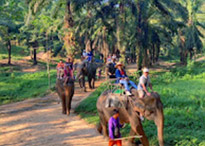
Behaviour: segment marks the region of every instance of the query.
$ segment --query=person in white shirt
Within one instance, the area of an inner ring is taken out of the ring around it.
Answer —
[[[138,87],[139,98],[144,98],[144,97],[146,93],[149,97],[151,94],[148,90],[148,86],[151,90],[152,91],[153,91],[152,86],[149,75],[149,70],[148,68],[144,68],[143,70],[143,74],[140,78],[139,80]]]
[[[140,77],[138,85],[138,90],[139,98],[144,98],[145,94],[148,96],[151,96],[151,94],[148,90],[148,86],[150,88],[153,93],[153,90],[149,75],[149,70],[148,68],[144,68],[143,71],[143,75]],[[144,118],[142,113],[140,113],[140,117],[141,121],[144,121]]]

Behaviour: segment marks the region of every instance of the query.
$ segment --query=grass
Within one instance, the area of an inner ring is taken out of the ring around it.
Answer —
[[[154,86],[154,90],[158,92],[161,96],[164,107],[165,122],[164,135],[165,146],[205,146],[205,141],[204,137],[205,133],[204,131],[205,127],[205,89],[205,62],[197,63],[190,62],[187,67],[178,67],[173,69],[169,72],[164,72],[160,73],[156,72],[151,72],[152,82]],[[106,86],[106,84],[102,84],[96,91],[92,93],[90,97],[86,99],[76,108],[76,112],[78,113],[90,123],[94,124],[98,123],[99,119],[97,113],[96,107],[96,103],[97,99]],[[152,146],[158,145],[157,136],[157,131],[156,127],[153,121],[144,120],[143,124],[144,130]],[[122,130],[122,135],[125,136],[129,134],[130,125]]]
[[[48,81],[47,72],[45,71],[40,71],[42,72],[29,73],[25,73],[17,72],[9,73],[5,72],[0,74],[0,105],[23,100],[29,98],[42,96],[46,94],[48,90]],[[55,70],[51,70],[50,75],[51,73],[51,86],[54,87],[56,72]]]
[[[17,46],[12,45],[11,52],[11,58],[15,60],[23,59],[21,58],[29,55],[29,51],[24,45],[23,47]],[[0,44],[0,59],[8,59],[8,52],[4,45]]]

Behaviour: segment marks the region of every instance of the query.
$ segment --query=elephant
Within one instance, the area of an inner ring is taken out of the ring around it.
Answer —
[[[141,143],[145,146],[149,146],[149,142],[145,134],[139,117],[139,113],[143,113],[144,117],[148,119],[149,120],[153,120],[155,123],[157,127],[158,131],[158,138],[159,144],[160,146],[164,146],[163,137],[164,120],[163,109],[163,105],[160,99],[160,95],[155,92],[152,92],[150,97],[146,96],[142,99],[140,99],[136,96],[128,97],[124,95],[122,95],[124,100],[121,101],[124,106],[122,107],[106,107],[106,100],[110,93],[110,91],[104,91],[100,96],[97,101],[96,105],[100,120],[97,129],[100,133],[104,132],[103,133],[105,137],[108,137],[107,124],[109,120],[109,119],[113,114],[113,109],[117,108],[119,111],[120,117],[119,115],[120,122],[121,124],[126,123],[130,123],[131,127],[130,134],[132,136],[137,134],[142,136],[140,139]],[[133,137],[133,139],[129,139],[129,144],[133,146],[134,139]],[[121,95],[117,95],[118,97]]]
[[[97,68],[103,65],[100,63],[89,62],[83,61],[75,65],[76,66],[77,74],[76,79],[80,80],[79,81],[80,87],[83,88],[84,88],[84,92],[86,92],[85,80],[85,76],[89,77],[88,78],[89,87],[90,89],[94,89],[95,88],[96,72]]]
[[[116,69],[114,63],[111,62],[107,64],[105,69],[106,75],[107,80],[109,76],[110,79],[111,78],[115,78],[115,73]]]
[[[64,84],[64,80],[62,79],[57,79],[56,84],[56,90],[59,97],[61,101],[62,107],[62,114],[66,114],[68,115],[70,114],[71,104],[74,93],[74,80],[70,78],[67,83],[68,84]]]

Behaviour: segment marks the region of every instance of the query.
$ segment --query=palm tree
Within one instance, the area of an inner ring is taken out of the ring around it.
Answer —
[[[10,66],[11,62],[11,55],[12,49],[11,40],[15,38],[19,32],[19,30],[22,25],[21,21],[23,20],[23,16],[24,10],[21,6],[22,6],[22,2],[13,0],[7,0],[9,1],[3,0],[1,1],[0,12],[0,34],[1,38],[5,43],[6,48],[7,46],[8,54],[8,63]],[[15,3],[18,2],[19,4]],[[16,11],[11,11],[14,10]]]
[[[179,43],[180,49],[180,60],[182,64],[186,65],[187,63],[187,58],[189,54],[190,58],[191,59],[192,59],[194,51],[199,51],[201,50],[203,46],[200,37],[202,38],[205,36],[200,32],[199,27],[200,27],[205,30],[205,26],[201,23],[198,20],[196,15],[202,5],[202,1],[190,0],[184,0],[186,1],[182,1],[182,3],[186,8],[188,12],[188,16],[186,20],[184,21],[186,24],[183,28],[179,30],[179,35],[180,45]]]
[[[67,53],[69,56],[73,56],[74,54],[75,38],[73,34],[73,30],[72,29],[74,25],[74,21],[72,11],[72,1],[70,0],[58,0],[54,1],[50,0],[27,0],[27,4],[29,5],[29,10],[25,25],[29,25],[31,21],[32,20],[39,15],[42,10],[44,10],[47,8],[53,7],[52,6],[53,4],[55,8],[53,10],[52,8],[51,14],[53,14],[49,17],[53,17],[56,18],[61,10],[64,9],[64,22],[62,32],[64,33],[62,38],[61,38],[64,42],[64,48],[66,49]],[[60,23],[59,25],[61,25]]]

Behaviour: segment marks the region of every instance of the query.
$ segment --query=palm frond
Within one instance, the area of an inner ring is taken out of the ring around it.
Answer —
[[[159,0],[154,0],[154,4],[158,9],[158,10],[162,12],[162,14],[166,15],[167,16],[171,16],[171,13],[163,6],[164,5],[160,3]]]
[[[196,25],[201,27],[201,28],[205,29],[205,25],[201,23],[198,21],[197,20]]]
[[[179,1],[171,0],[161,0],[162,3],[172,10],[172,13],[175,13],[176,16],[180,16],[184,21],[188,21],[188,12],[186,8],[186,7],[183,6]]]

